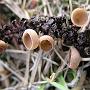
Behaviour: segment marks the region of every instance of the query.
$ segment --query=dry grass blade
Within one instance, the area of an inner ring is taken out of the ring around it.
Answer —
[[[3,0],[5,5],[13,12],[20,18],[22,19],[23,18],[30,19],[29,15],[27,14],[25,14],[25,12],[12,0]]]
[[[36,74],[38,67],[40,61],[42,56],[42,51],[41,49],[38,53],[38,56],[36,58],[32,72],[31,71],[30,83],[31,84],[34,82]]]
[[[53,14],[49,3],[48,0],[46,0],[47,8],[48,6],[49,15],[52,16],[53,16]]]
[[[73,8],[72,4],[72,0],[69,0],[70,10],[70,15],[72,12]]]
[[[64,63],[69,67],[67,63],[61,56],[55,48],[54,49],[54,50],[57,55],[63,63]]]
[[[41,79],[41,75],[42,63],[42,59],[39,63],[38,68],[38,81],[42,80]]]
[[[82,61],[90,61],[90,58],[82,58]]]
[[[47,9],[46,6],[46,0],[42,0],[42,1],[44,8],[44,14],[45,16],[48,15]]]
[[[8,49],[4,52],[11,53],[17,53],[26,54],[27,52],[28,51],[18,50],[12,49]]]
[[[43,59],[50,63],[58,66],[58,63],[57,63],[49,58],[45,57],[43,57]]]
[[[29,77],[29,72],[30,60],[30,53],[32,52],[27,52],[27,54],[26,65],[25,76],[24,77],[25,81],[24,84],[25,86],[28,85]]]
[[[59,74],[59,73],[63,71],[65,66],[65,63],[61,63],[63,64],[57,68],[59,69],[56,70],[54,79],[56,79]]]
[[[18,50],[8,49],[4,52],[8,53],[6,54],[12,57],[17,60],[21,60],[25,61],[27,57],[27,51]]]
[[[43,73],[45,76],[48,72],[52,64],[49,62],[47,62],[43,71]]]
[[[22,81],[24,82],[24,78],[13,70],[6,64],[1,60],[0,61],[1,65],[2,65],[9,71],[17,77]]]

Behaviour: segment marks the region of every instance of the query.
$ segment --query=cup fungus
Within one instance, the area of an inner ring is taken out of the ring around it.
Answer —
[[[45,36],[41,36],[40,39],[40,45],[39,43],[40,48],[44,51],[48,51],[52,49],[54,45],[54,41],[52,37],[48,35],[43,35]]]
[[[81,27],[86,24],[88,20],[88,16],[87,11],[83,8],[76,8],[76,9],[72,11],[71,16],[71,20],[73,24],[79,27]]]
[[[37,48],[39,44],[39,38],[36,32],[35,31],[31,29],[28,29],[24,31],[22,38],[22,40],[25,46],[28,50],[32,50]]]
[[[76,69],[78,66],[81,60],[81,57],[78,51],[75,47],[72,46],[70,49],[70,51],[67,56],[69,56],[67,58],[69,62],[69,68],[74,69]]]
[[[8,46],[4,41],[0,40],[0,53],[2,53]]]

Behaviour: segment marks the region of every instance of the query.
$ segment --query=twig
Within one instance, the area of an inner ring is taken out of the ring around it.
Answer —
[[[45,57],[42,58],[50,63],[58,66],[58,63],[57,63],[49,58]]]
[[[25,82],[24,80],[24,85],[27,85],[28,84],[29,76],[29,65],[30,61],[29,63],[30,59],[30,53],[32,53],[28,51],[27,53],[26,66],[25,77],[24,75]]]
[[[12,49],[8,49],[4,52],[11,53],[19,53],[26,54],[27,52],[28,51],[18,50]]]
[[[24,78],[11,69],[10,67],[1,60],[0,59],[0,63],[8,70],[17,77],[22,81],[24,82]]]
[[[49,15],[52,16],[53,16],[53,14],[49,3],[48,0],[46,0],[47,8],[48,6]]]
[[[46,81],[37,81],[39,82],[34,82],[33,85],[45,84],[48,82]]]
[[[64,80],[66,78],[68,70],[69,70],[69,68],[65,71],[64,76]]]
[[[45,76],[48,72],[51,65],[51,63],[49,62],[47,62],[43,71],[43,72]]]
[[[90,58],[82,58],[82,61],[90,61]]]
[[[39,74],[38,79],[39,77],[38,81],[42,80],[41,79],[41,72],[42,64],[42,60],[40,60],[38,67],[38,76]]]
[[[25,9],[26,4],[26,0],[23,0],[22,9]]]
[[[17,89],[20,85],[20,84],[19,82],[16,86],[10,87],[5,88],[4,90],[19,90]]]
[[[63,63],[65,63],[69,68],[69,64],[68,66],[67,62],[65,62],[65,61],[58,52],[54,47],[54,50],[57,55]]]
[[[65,63],[62,63],[62,65],[58,67],[58,69],[56,71],[54,79],[59,75],[59,73],[63,71],[65,66]]]
[[[50,62],[50,63],[58,66],[58,63],[57,63],[49,58],[48,58],[44,56],[41,58],[49,62]],[[36,55],[34,54],[31,55],[36,57]]]
[[[4,4],[14,13],[21,19],[23,18],[30,19],[29,15],[26,15],[24,11],[14,2],[16,1],[10,0],[4,0]]]
[[[42,54],[42,50],[40,50],[36,59],[34,65],[33,69],[31,73],[30,84],[32,84],[34,82],[37,70],[39,63],[41,59]]]
[[[73,9],[72,2],[74,0],[69,0],[70,10],[70,16],[71,14]]]
[[[42,1],[44,8],[44,14],[46,17],[47,13],[48,15],[46,5],[46,0],[42,0]]]

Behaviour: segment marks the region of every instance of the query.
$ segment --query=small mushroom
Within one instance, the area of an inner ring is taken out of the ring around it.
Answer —
[[[43,35],[45,36],[41,36],[40,39],[40,45],[39,43],[40,48],[44,51],[50,51],[54,46],[54,41],[52,37],[48,35]]]
[[[88,20],[88,16],[87,11],[83,8],[77,8],[73,10],[71,14],[71,20],[73,24],[79,27],[81,27],[86,24]]]
[[[28,29],[24,31],[22,38],[22,40],[25,46],[28,50],[32,50],[37,48],[39,44],[39,38],[36,32],[32,29]]]
[[[4,41],[0,40],[0,52],[1,54],[4,50],[5,52],[5,50],[8,46]]]
[[[67,53],[67,58],[66,58],[69,62],[69,68],[74,69],[76,69],[78,66],[81,60],[81,57],[78,51],[75,47],[71,46],[73,47],[70,47],[70,50],[68,54]]]

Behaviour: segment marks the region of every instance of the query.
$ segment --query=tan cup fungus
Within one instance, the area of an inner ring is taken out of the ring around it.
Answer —
[[[8,46],[4,41],[0,40],[0,53],[2,53]]]
[[[71,47],[70,50],[71,50],[70,53],[71,53],[70,56],[69,64],[69,68],[74,69],[76,69],[78,66],[81,60],[81,57],[78,51],[75,47]]]
[[[41,36],[40,39],[40,45],[39,43],[40,48],[44,51],[49,51],[53,48],[54,44],[54,41],[52,37],[48,35],[43,35],[45,36]]]
[[[73,24],[79,27],[84,27],[82,26],[86,24],[88,20],[88,16],[87,11],[83,8],[77,8],[73,10],[71,14],[71,20]]]
[[[37,48],[39,44],[39,38],[36,32],[35,31],[31,29],[28,29],[24,31],[22,38],[22,40],[25,46],[28,50],[32,50]]]

